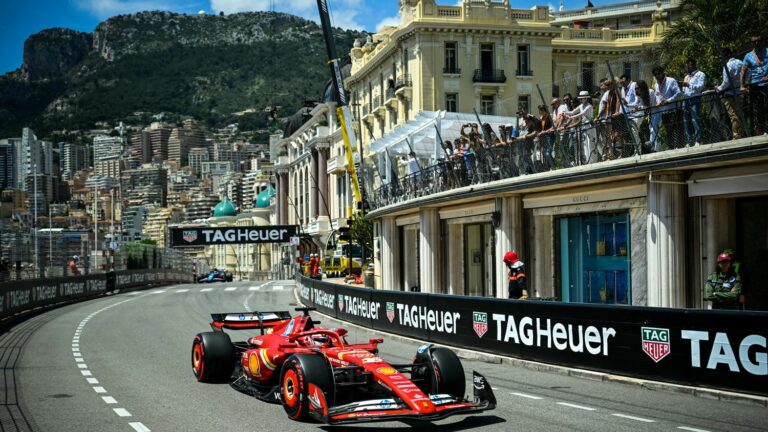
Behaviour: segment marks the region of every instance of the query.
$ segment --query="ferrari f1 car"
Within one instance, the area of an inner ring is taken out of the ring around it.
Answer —
[[[197,334],[192,344],[191,359],[194,375],[199,382],[227,382],[237,390],[268,402],[281,403],[289,418],[296,420],[312,419],[329,424],[399,420],[435,420],[457,414],[469,414],[494,409],[497,403],[491,387],[481,374],[473,372],[473,400],[465,398],[465,377],[462,364],[451,350],[426,344],[419,347],[411,364],[390,364],[378,356],[378,346],[383,339],[371,339],[366,343],[348,344],[344,328],[322,328],[308,315],[313,308],[295,308],[303,313],[292,318],[288,312],[257,312],[212,314],[212,331]],[[259,329],[261,334],[242,342],[232,342],[225,329]]]

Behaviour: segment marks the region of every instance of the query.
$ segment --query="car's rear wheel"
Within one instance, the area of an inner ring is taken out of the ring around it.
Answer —
[[[193,342],[191,357],[192,368],[195,376],[198,381],[207,383],[227,381],[230,377],[234,368],[234,348],[228,335],[224,333],[216,332],[206,332],[197,334]]]
[[[423,350],[420,349],[414,360],[414,370],[412,377],[417,386],[426,394],[449,394],[458,398],[463,398],[465,394],[466,384],[463,367],[459,359],[454,352],[446,348],[441,347],[435,348],[429,347]]]
[[[323,356],[310,354],[297,354],[291,356],[284,362],[281,373],[280,390],[282,405],[288,417],[294,420],[306,420],[309,414],[310,406],[310,398],[312,398],[313,409],[327,416],[328,407],[332,406],[334,394],[334,382],[331,368]],[[310,392],[310,387],[317,390],[317,394]]]

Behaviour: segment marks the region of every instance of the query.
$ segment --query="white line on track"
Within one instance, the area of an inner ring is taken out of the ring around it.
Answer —
[[[131,417],[131,414],[126,409],[122,408],[114,408],[113,410],[118,416],[123,417]]]
[[[179,289],[174,292],[178,293],[184,293],[189,291],[189,289]]]
[[[249,286],[249,291],[258,291],[260,290],[260,286],[251,286],[250,288]]]
[[[280,291],[284,290],[285,287],[283,286],[274,286],[273,289],[275,291]]]
[[[156,290],[151,293],[155,294],[161,294],[166,292],[166,290]]]
[[[151,432],[149,428],[148,428],[140,422],[132,422],[128,424],[136,431],[139,432]]]
[[[541,397],[522,393],[514,392],[513,392],[510,394],[515,395],[521,397],[530,399],[539,400],[544,399]]]
[[[647,423],[651,423],[655,422],[655,420],[638,417],[634,416],[617,413],[613,413],[612,415],[618,417],[633,420]]]
[[[702,429],[684,426],[678,426],[677,429],[679,429],[694,432],[711,432],[708,430]]]
[[[102,312],[126,302],[139,298],[135,296],[133,296],[123,301],[112,304],[92,313],[81,321],[76,330],[72,340],[72,351],[77,366],[80,370],[81,374],[85,377],[88,383],[95,392],[100,395],[105,404],[118,404],[114,397],[106,395],[107,391],[103,386],[99,385],[99,381],[95,378],[92,378],[92,372],[88,370],[80,350],[79,341],[81,333],[89,319]],[[138,432],[150,432],[150,429],[140,422],[129,422],[129,425]],[[120,417],[132,417],[132,414],[124,408],[113,408],[113,411]],[[162,293],[167,292],[164,290],[156,290],[151,293]],[[190,289],[180,289],[175,292],[188,292]]]
[[[557,402],[557,404],[577,409],[579,409],[587,411],[594,411],[597,409],[595,408],[580,405],[563,402]]]
[[[201,292],[208,292],[213,290],[213,288],[207,287],[209,288],[204,288],[199,291]]]
[[[237,290],[237,287],[229,287],[225,288],[225,291],[233,291]]]

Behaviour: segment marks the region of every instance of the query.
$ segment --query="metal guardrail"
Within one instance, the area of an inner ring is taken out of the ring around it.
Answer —
[[[475,69],[473,76],[473,83],[502,83],[506,82],[506,77],[505,73],[503,69]]]
[[[571,124],[548,132],[502,140],[503,133],[492,133],[494,142],[489,145],[482,138],[468,143],[466,150],[452,150],[435,164],[381,186],[375,192],[372,207],[378,208],[445,191],[502,179],[591,164],[649,153],[678,149],[689,145],[713,143],[729,140],[736,136],[743,137],[762,134],[768,130],[768,99],[765,93],[752,94],[744,99],[742,95],[726,98],[716,92],[708,92],[698,97],[675,101],[660,107],[638,110],[625,109],[606,118],[588,123]],[[461,142],[462,138],[443,136],[444,140]],[[736,121],[731,123],[729,110],[733,111]]]

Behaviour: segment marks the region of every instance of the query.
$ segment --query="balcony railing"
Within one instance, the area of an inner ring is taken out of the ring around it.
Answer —
[[[405,75],[397,78],[395,85],[395,90],[406,87],[411,87],[412,85],[411,74],[407,74]]]
[[[506,76],[503,69],[475,69],[473,76],[473,83],[502,83],[506,82]]]
[[[385,99],[388,100],[395,98],[395,89],[393,88],[388,88],[386,91],[386,95]]]
[[[455,66],[449,66],[443,68],[443,73],[446,74],[461,74],[461,69]]]
[[[517,69],[516,72],[516,76],[533,76],[533,71],[529,69]]]
[[[561,128],[529,136],[500,140],[493,135],[494,142],[490,146],[481,139],[461,150],[446,149],[437,163],[381,186],[374,193],[373,207],[378,208],[403,202],[419,197],[492,181],[592,164],[654,152],[670,151],[690,146],[727,141],[737,134],[742,137],[761,135],[768,129],[768,110],[756,110],[754,116],[747,116],[742,128],[732,125],[720,95],[710,92],[701,96],[642,110],[621,110],[607,118],[593,122],[572,121]],[[751,96],[753,106],[768,107],[768,97],[759,93]],[[693,106],[700,106],[696,123],[692,122]],[[454,136],[442,136],[447,140],[456,140],[457,148],[461,140]],[[498,136],[504,136],[504,132],[500,131]]]

